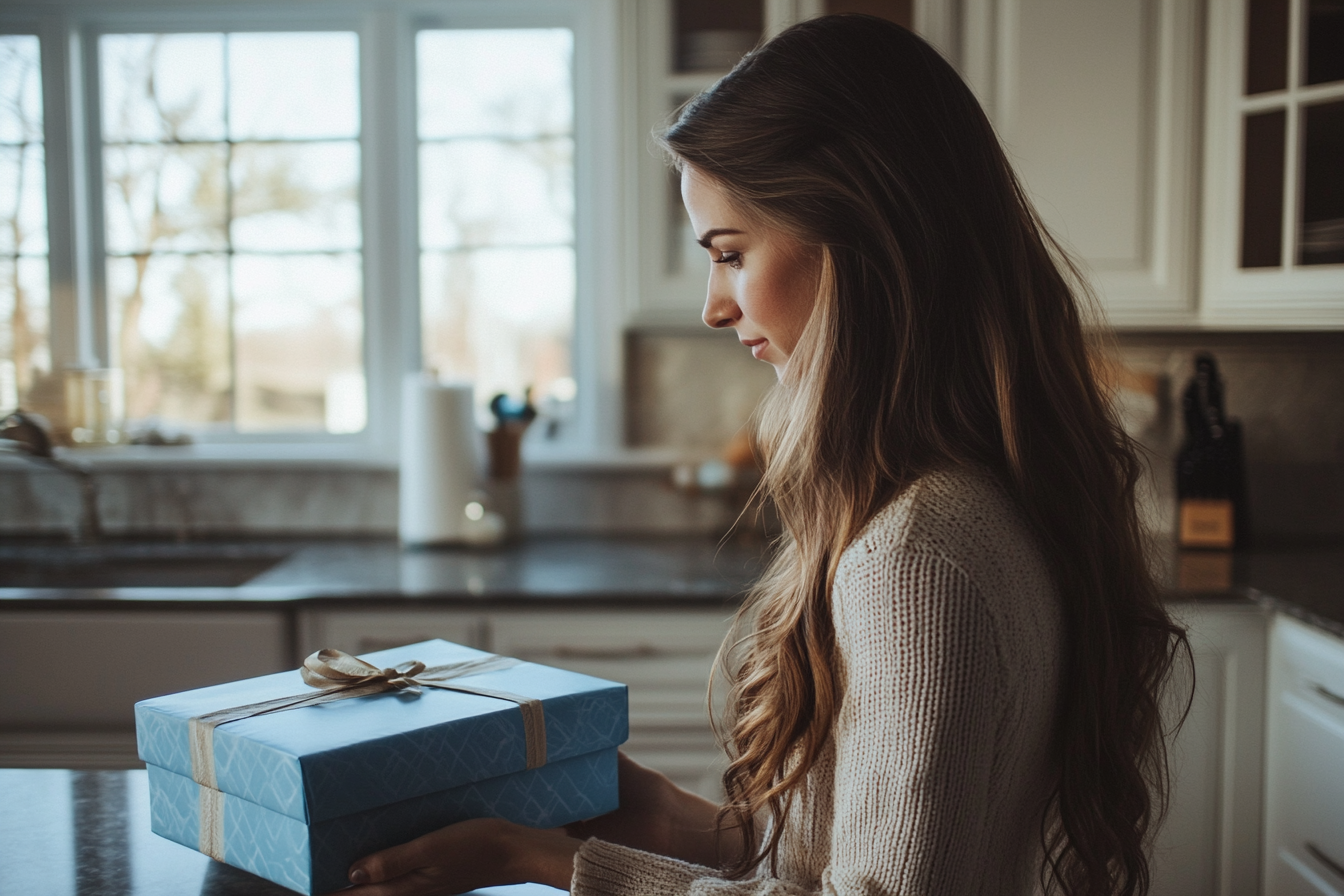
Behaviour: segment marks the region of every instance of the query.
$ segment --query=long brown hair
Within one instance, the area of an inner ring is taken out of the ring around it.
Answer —
[[[763,490],[777,507],[786,535],[743,610],[752,630],[732,663],[722,827],[741,831],[745,850],[732,870],[742,875],[776,854],[791,800],[826,745],[843,697],[829,595],[840,555],[876,513],[924,473],[970,463],[993,472],[1023,511],[1050,565],[1062,604],[1066,638],[1058,716],[1058,775],[1042,829],[1044,887],[1075,896],[1148,891],[1146,848],[1166,800],[1166,762],[1159,700],[1185,634],[1165,613],[1148,566],[1133,497],[1141,467],[1092,371],[1078,300],[1088,296],[1075,269],[1036,216],[978,103],[953,69],[918,36],[877,18],[843,15],[799,23],[748,55],[728,76],[689,103],[661,139],[674,161],[714,180],[741,209],[821,249],[821,285],[813,313],[780,381],[759,413],[758,439],[765,462]],[[764,809],[774,817],[773,834],[758,846],[757,818]]]

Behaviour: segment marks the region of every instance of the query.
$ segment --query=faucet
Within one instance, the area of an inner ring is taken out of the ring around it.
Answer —
[[[20,456],[76,477],[80,481],[81,513],[75,536],[76,543],[93,543],[101,540],[102,532],[98,508],[98,487],[90,469],[56,457],[48,426],[43,417],[18,410],[0,420],[0,439],[15,442],[14,447],[5,449]]]

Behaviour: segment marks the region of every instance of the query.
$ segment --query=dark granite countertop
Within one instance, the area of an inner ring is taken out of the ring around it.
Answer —
[[[654,604],[720,603],[737,601],[759,574],[764,544],[691,537],[634,537],[544,536],[497,548],[402,549],[395,539],[328,539],[195,542],[182,545],[128,541],[87,548],[51,543],[10,540],[0,545],[0,572],[40,558],[45,563],[69,566],[111,558],[126,567],[181,564],[216,559],[239,566],[275,564],[234,587],[159,583],[154,587],[0,587],[0,607],[44,607],[83,608],[136,605],[226,606],[326,602],[345,604],[362,601],[449,604],[593,603]]]
[[[64,894],[100,896],[295,896],[294,892],[151,833],[146,771],[76,771],[52,769],[0,769],[0,831],[7,859],[0,892],[36,896]],[[563,896],[560,890],[534,884],[473,890],[475,896]]]
[[[78,587],[0,587],[0,608],[78,608],[191,606],[196,607],[385,604],[488,606],[579,604],[637,606],[735,603],[761,571],[763,542],[733,541],[722,544],[705,537],[550,536],[492,549],[454,548],[405,551],[391,538],[267,539],[195,542],[182,545],[147,542],[110,542],[98,550],[125,558],[224,557],[244,566],[254,560],[271,566],[239,586]],[[1164,568],[1164,585],[1172,601],[1217,602],[1253,600],[1344,637],[1344,545],[1283,545],[1235,555],[1171,552]],[[0,545],[0,571],[18,558],[46,554],[65,563],[81,551],[66,544],[10,539]]]

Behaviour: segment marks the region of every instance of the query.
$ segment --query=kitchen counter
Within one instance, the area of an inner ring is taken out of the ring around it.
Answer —
[[[276,565],[236,587],[167,587],[65,588],[0,587],[0,608],[106,609],[115,606],[220,608],[263,605],[392,606],[679,606],[732,604],[741,598],[761,571],[764,543],[745,541],[718,542],[702,537],[646,537],[548,536],[502,547],[402,550],[394,538],[266,539],[158,545],[158,549],[220,553],[237,557],[284,556]],[[1267,547],[1232,557],[1206,553],[1170,554],[1163,573],[1165,591],[1172,601],[1205,602],[1253,600],[1344,637],[1344,545]],[[0,561],[37,551],[70,552],[72,546],[12,539],[0,545]],[[111,542],[123,552],[135,553],[137,542]]]
[[[479,605],[486,602],[548,604],[567,603],[642,605],[734,602],[759,575],[763,543],[730,542],[722,545],[708,537],[536,537],[517,544],[495,548],[401,549],[395,539],[264,540],[186,544],[176,548],[185,555],[210,551],[245,563],[258,556],[285,555],[276,565],[235,587],[0,587],[0,607],[50,608],[56,602],[64,608],[106,608],[115,604],[215,606],[266,603],[328,602],[343,605],[357,602]],[[12,541],[0,547],[0,563],[45,552],[80,552],[75,546]],[[133,558],[136,542],[111,542],[106,549]],[[171,558],[174,545],[159,545],[158,556]]]
[[[151,833],[146,771],[77,771],[50,769],[0,769],[0,837],[7,860],[0,876],[0,896],[244,896],[294,896],[294,892],[248,873],[212,860],[202,854]],[[473,891],[476,896],[561,896],[562,890],[531,884]]]

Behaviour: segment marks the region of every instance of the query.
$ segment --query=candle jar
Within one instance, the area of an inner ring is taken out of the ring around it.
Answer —
[[[77,368],[66,370],[64,379],[65,393],[66,424],[72,443],[77,446],[103,446],[119,444],[124,441],[123,421],[124,415],[124,388],[122,370],[115,368]]]

